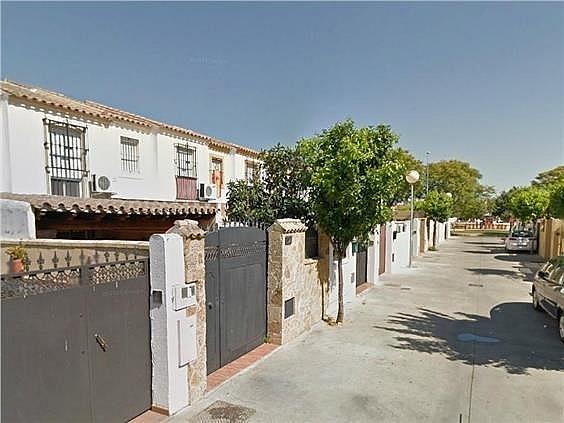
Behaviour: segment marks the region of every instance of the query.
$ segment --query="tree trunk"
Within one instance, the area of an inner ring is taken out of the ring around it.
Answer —
[[[433,231],[433,248],[436,249],[436,245],[437,231],[437,222],[435,221],[433,221],[433,226],[434,224]]]
[[[343,254],[339,250],[338,263],[338,311],[336,321],[338,323],[342,323],[344,318],[344,303],[343,298],[344,284],[343,279],[342,258]]]

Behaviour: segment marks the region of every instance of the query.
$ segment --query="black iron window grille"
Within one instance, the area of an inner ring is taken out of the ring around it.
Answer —
[[[188,146],[176,145],[176,176],[196,178],[197,174],[196,169],[196,152],[195,148],[187,147]]]
[[[84,144],[84,134],[87,128],[60,122],[52,121],[47,119],[43,121],[47,124],[48,139],[44,146],[48,149],[48,156],[47,171],[50,175],[51,193],[55,195],[80,196],[80,191],[82,179],[86,176],[86,150]]]
[[[139,140],[122,136],[120,139],[121,157],[121,168],[122,172],[128,173],[132,174],[139,173]]]

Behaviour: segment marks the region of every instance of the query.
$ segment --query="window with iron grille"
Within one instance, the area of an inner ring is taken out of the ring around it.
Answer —
[[[223,185],[223,163],[222,159],[218,158],[212,158],[210,166],[210,183],[216,186],[216,194],[219,198],[221,196],[221,192]]]
[[[128,173],[132,174],[139,173],[139,140],[122,136],[120,139],[121,157],[121,168],[122,172]]]
[[[48,131],[48,141],[44,144],[48,151],[48,157],[47,170],[50,176],[51,194],[57,195],[76,196],[80,196],[81,192],[81,183],[86,174],[85,158],[86,152],[84,145],[84,135],[86,128],[61,122],[47,120],[43,120],[47,126]]]
[[[176,176],[196,178],[197,174],[196,169],[196,149],[185,146],[177,145],[176,148]]]
[[[258,176],[257,171],[258,173],[258,165],[255,163],[250,161],[246,161],[246,163],[245,176],[247,181],[252,181],[254,178]]]

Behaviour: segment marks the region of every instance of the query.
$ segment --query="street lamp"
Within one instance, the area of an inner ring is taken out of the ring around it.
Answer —
[[[410,222],[409,253],[409,267],[412,268],[413,244],[413,232],[414,210],[414,184],[418,181],[420,177],[419,173],[416,170],[412,170],[407,173],[405,177],[406,181],[410,184],[411,192]]]
[[[430,152],[428,151],[425,153],[426,157],[426,197],[427,197],[429,189],[429,160]]]

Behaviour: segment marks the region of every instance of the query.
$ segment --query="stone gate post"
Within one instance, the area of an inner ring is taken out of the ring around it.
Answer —
[[[190,404],[193,404],[204,397],[207,387],[207,373],[206,358],[207,354],[206,345],[206,305],[205,282],[205,264],[204,259],[205,233],[198,225],[196,221],[190,220],[183,220],[175,222],[173,227],[166,232],[176,234],[182,237],[183,243],[185,274],[186,282],[195,283],[196,289],[196,305],[188,308],[186,312],[188,316],[195,316],[196,320],[196,359],[189,364],[188,371],[188,383],[190,395]]]

